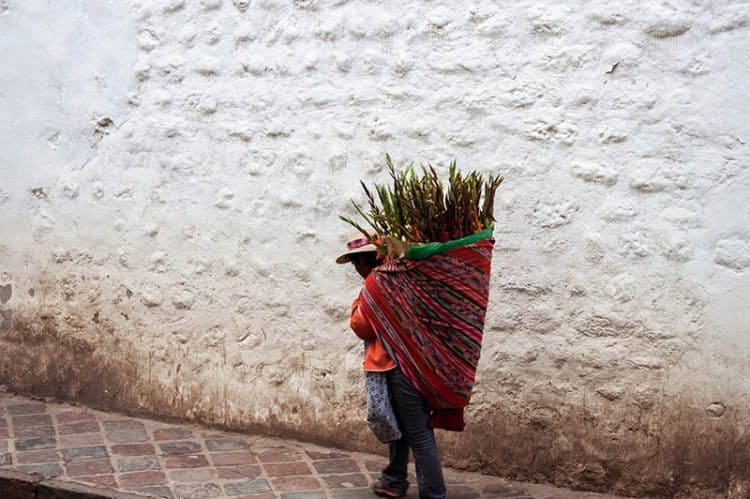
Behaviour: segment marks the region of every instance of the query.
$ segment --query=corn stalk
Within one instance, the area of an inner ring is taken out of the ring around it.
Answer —
[[[352,200],[354,208],[370,229],[341,214],[341,219],[372,240],[382,244],[386,237],[393,246],[396,240],[408,245],[416,243],[443,242],[471,235],[489,227],[494,223],[494,200],[496,192],[503,180],[502,176],[488,175],[486,179],[481,173],[475,171],[465,174],[458,170],[455,161],[450,164],[447,188],[432,166],[420,166],[419,173],[412,164],[401,171],[397,171],[389,155],[386,155],[386,166],[392,185],[374,185],[375,194],[361,181],[367,201],[364,208]]]

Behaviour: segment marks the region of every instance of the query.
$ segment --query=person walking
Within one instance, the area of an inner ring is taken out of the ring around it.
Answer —
[[[364,372],[380,372],[385,374],[392,407],[401,433],[401,438],[389,443],[389,462],[371,488],[377,496],[395,498],[405,496],[409,486],[407,469],[410,448],[414,458],[420,499],[446,499],[446,491],[440,458],[433,430],[434,414],[427,400],[400,369],[389,346],[361,312],[361,293],[352,304],[350,326],[356,335],[367,343],[363,366]],[[335,259],[338,264],[351,263],[362,278],[367,279],[375,268],[382,263],[377,253],[377,247],[366,238],[358,234],[347,241],[347,251]]]

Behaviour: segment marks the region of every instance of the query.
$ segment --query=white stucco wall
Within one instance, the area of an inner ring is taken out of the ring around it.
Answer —
[[[716,486],[718,479],[694,463],[680,468],[672,456],[691,441],[714,457],[742,437],[750,406],[750,190],[749,153],[750,4],[726,0],[651,2],[457,1],[184,0],[113,2],[0,0],[0,378],[0,382],[27,392],[79,399],[96,405],[196,419],[237,428],[283,431],[360,447],[374,446],[362,422],[361,346],[347,330],[347,311],[359,283],[351,270],[332,263],[349,231],[337,218],[360,193],[359,180],[385,182],[383,154],[445,168],[454,157],[462,168],[505,173],[506,183],[499,189],[491,300],[478,384],[466,434],[441,436],[446,462],[516,476],[637,492],[691,473]]]

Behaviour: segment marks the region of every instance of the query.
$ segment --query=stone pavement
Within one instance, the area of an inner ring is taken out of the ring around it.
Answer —
[[[0,468],[36,474],[84,484],[160,497],[190,498],[209,497],[307,499],[330,498],[375,498],[367,487],[386,463],[382,456],[343,451],[295,441],[218,431],[195,425],[172,424],[97,411],[63,403],[45,403],[14,395],[0,392]],[[614,496],[576,492],[547,486],[512,483],[498,478],[446,469],[449,499],[464,499],[485,497],[542,498],[603,498]],[[406,497],[417,498],[415,484]]]

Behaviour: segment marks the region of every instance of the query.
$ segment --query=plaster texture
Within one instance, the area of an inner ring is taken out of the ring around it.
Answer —
[[[193,420],[230,428],[289,434],[364,450],[377,448],[363,419],[362,346],[347,329],[348,307],[359,286],[354,271],[333,263],[349,231],[336,215],[351,212],[349,198],[362,199],[358,180],[385,182],[384,155],[389,151],[397,162],[429,162],[443,172],[454,157],[462,168],[506,174],[498,196],[491,298],[484,348],[466,433],[440,435],[446,463],[519,478],[636,494],[669,494],[689,486],[738,491],[750,477],[747,435],[750,385],[750,180],[749,159],[750,4],[733,1],[527,1],[183,0],[111,2],[0,0],[0,382],[27,393],[81,401],[95,406]]]

